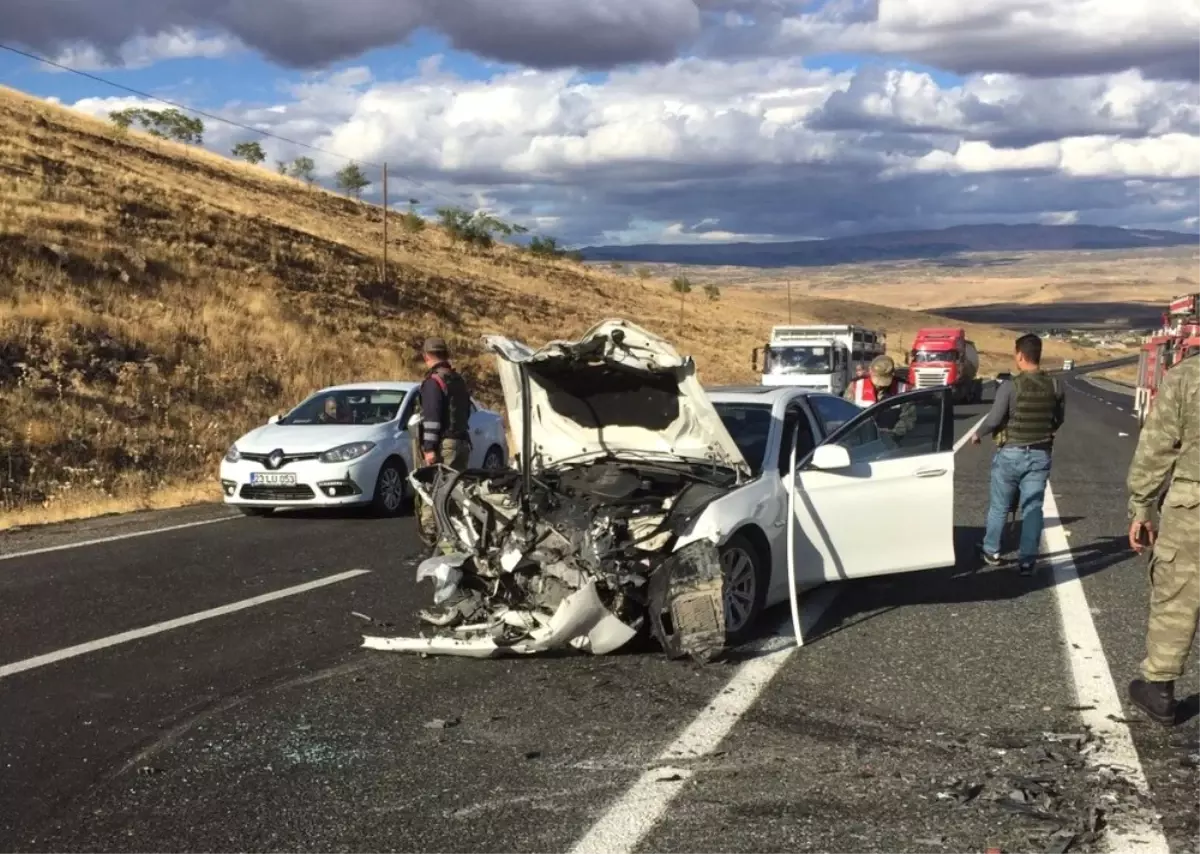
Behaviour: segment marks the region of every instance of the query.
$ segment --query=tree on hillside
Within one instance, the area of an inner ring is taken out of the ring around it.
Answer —
[[[692,284],[686,275],[678,275],[672,279],[671,284],[672,290],[680,295],[680,324],[682,325],[684,314],[685,298],[692,290]]]
[[[232,155],[253,165],[261,163],[267,158],[259,142],[255,141],[238,142],[232,149]]]
[[[292,177],[303,180],[311,186],[315,179],[315,163],[311,158],[305,157],[298,157],[293,160],[288,173]]]
[[[425,228],[426,224],[425,220],[417,211],[417,206],[421,203],[415,198],[408,199],[409,209],[401,215],[401,224],[403,229],[407,232],[413,234],[420,232]]]
[[[125,130],[136,124],[149,134],[157,138],[173,140],[188,145],[202,145],[205,126],[201,119],[192,117],[175,108],[159,111],[142,108],[128,108],[124,110],[110,112],[109,118],[118,128]]]
[[[119,129],[123,131],[128,130],[134,122],[136,117],[134,109],[124,109],[126,110],[112,111],[108,114],[111,122]]]
[[[508,236],[525,233],[528,229],[523,226],[506,222],[485,211],[472,212],[456,207],[445,207],[437,210],[440,224],[454,242],[461,242],[476,248],[487,249],[494,245],[496,235]]]
[[[278,174],[285,176],[289,174],[289,165],[286,161],[282,160],[276,160],[276,167]]]
[[[719,299],[721,294],[719,286],[714,283],[706,283],[703,287],[704,292],[711,302]]]
[[[335,177],[336,185],[339,189],[360,200],[362,190],[371,184],[357,164],[352,161],[342,169],[337,172]]]

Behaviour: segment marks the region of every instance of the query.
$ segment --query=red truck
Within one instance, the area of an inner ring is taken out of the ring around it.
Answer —
[[[1143,425],[1156,397],[1158,389],[1167,371],[1188,356],[1200,351],[1200,294],[1189,294],[1176,297],[1169,303],[1167,312],[1162,316],[1162,327],[1143,342],[1139,356],[1138,382],[1134,398],[1134,409],[1139,425]]]
[[[955,402],[971,404],[983,402],[983,385],[979,376],[979,356],[974,342],[968,340],[964,328],[924,328],[917,331],[911,348],[906,354],[905,358],[908,365],[908,380],[911,388],[918,389],[947,385],[953,387]]]

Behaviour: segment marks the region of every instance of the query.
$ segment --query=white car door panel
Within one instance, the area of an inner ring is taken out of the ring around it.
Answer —
[[[937,568],[954,565],[953,409],[948,390],[939,388],[905,394],[868,408],[822,443],[841,447],[845,453],[829,454],[830,459],[841,457],[841,468],[820,469],[811,457],[796,473],[796,564],[798,581],[810,583]]]

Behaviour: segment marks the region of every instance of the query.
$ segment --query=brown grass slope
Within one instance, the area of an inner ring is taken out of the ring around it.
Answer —
[[[326,383],[417,376],[413,347],[425,334],[445,334],[483,397],[495,404],[498,387],[490,362],[479,357],[478,337],[497,331],[537,342],[578,333],[605,316],[626,316],[666,335],[697,357],[704,382],[752,381],[750,351],[785,314],[781,295],[734,293],[710,304],[701,293],[689,297],[682,325],[678,300],[663,281],[636,282],[503,247],[484,253],[464,252],[434,227],[414,236],[389,227],[390,276],[381,276],[382,211],[213,154],[126,132],[42,101],[0,88],[0,495],[0,527],[216,497],[212,482],[221,453],[237,435]],[[932,316],[809,297],[793,304],[796,320],[870,323],[910,339],[917,326],[945,322]],[[987,363],[1006,362],[1012,335],[996,328],[973,327]]]

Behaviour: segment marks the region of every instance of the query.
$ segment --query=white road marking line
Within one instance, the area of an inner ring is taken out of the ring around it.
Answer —
[[[332,584],[358,576],[368,574],[371,570],[355,569],[236,602],[77,645],[9,664],[0,666],[0,678],[47,665],[70,658],[228,614]]]
[[[633,851],[657,823],[694,773],[689,768],[669,767],[669,762],[699,758],[713,752],[755,702],[782,667],[799,648],[794,643],[790,614],[778,627],[779,637],[769,637],[747,647],[758,646],[764,653],[739,666],[735,674],[698,715],[655,760],[655,767],[645,772],[623,796],[611,806],[572,849],[572,854],[625,854]],[[834,585],[824,585],[804,597],[802,621],[807,633],[840,592]]]
[[[131,532],[100,538],[5,554],[0,554],[0,561],[102,544],[128,539],[213,524],[231,521],[241,517],[235,516],[229,516],[214,519],[210,519]]]
[[[952,450],[956,453],[968,442],[975,433],[988,415],[986,414],[981,416],[975,424],[968,430],[966,434],[956,441]]]
[[[1087,758],[1094,767],[1106,766],[1121,769],[1127,782],[1148,800],[1149,788],[1129,727],[1123,722],[1124,712],[1067,540],[1052,489],[1048,485],[1045,493],[1043,542],[1052,567],[1063,638],[1082,720],[1100,739],[1098,749]],[[1141,817],[1126,813],[1110,812],[1106,840],[1108,849],[1113,851],[1169,854],[1169,847],[1153,812]]]

